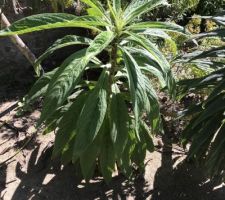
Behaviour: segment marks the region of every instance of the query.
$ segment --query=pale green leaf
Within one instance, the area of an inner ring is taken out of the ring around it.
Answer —
[[[164,5],[168,5],[167,1],[165,0],[131,0],[133,1],[129,4],[124,13],[124,17],[126,21],[127,24],[131,22],[131,21],[139,16],[152,10],[160,6]]]
[[[122,10],[121,1],[122,0],[113,0],[113,7],[116,12],[120,12]]]
[[[94,16],[97,16],[104,17],[102,18],[109,22],[109,20],[106,14],[106,12],[104,8],[101,3],[102,2],[100,2],[96,0],[80,0],[83,2],[89,6],[90,6],[91,10],[91,13],[89,9],[89,12],[90,14]]]
[[[161,22],[147,21],[149,22],[145,22],[135,23],[127,27],[127,30],[134,31],[144,31],[153,29],[166,31],[182,33],[183,34],[185,33],[185,29],[183,27],[173,23],[165,22]]]
[[[44,13],[46,14],[31,15],[33,16],[26,17],[13,23],[12,25],[7,28],[0,31],[0,36],[7,36],[17,34],[23,34],[31,32],[44,30],[49,29],[68,27],[78,27],[91,29],[99,31],[98,25],[99,26],[106,26],[107,24],[100,19],[102,18],[99,18],[91,16],[81,16],[79,17],[71,14],[59,13]]]
[[[165,78],[168,89],[172,97],[173,96],[174,98],[175,92],[175,81],[172,74],[169,63],[164,56],[154,44],[150,41],[144,37],[133,33],[127,32],[126,33],[131,36],[127,38],[129,40],[144,48],[144,49],[148,51],[148,52],[155,61],[159,64],[161,68],[164,72],[164,78]]]
[[[123,53],[123,56],[125,64],[128,74],[129,85],[131,97],[132,99],[133,109],[135,117],[135,127],[137,135],[138,137],[139,126],[139,122],[141,115],[145,111],[149,112],[150,110],[150,105],[148,99],[148,97],[146,91],[146,87],[144,77],[137,63],[130,53],[125,49],[123,49],[125,48],[121,49]]]

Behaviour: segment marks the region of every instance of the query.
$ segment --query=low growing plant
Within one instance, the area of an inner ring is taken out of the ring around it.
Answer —
[[[166,0],[133,0],[126,8],[122,8],[120,0],[108,1],[107,11],[97,0],[82,0],[89,6],[88,15],[78,17],[74,15],[58,13],[50,14],[41,14],[28,17],[16,22],[6,29],[0,31],[0,36],[6,36],[14,34],[21,34],[48,29],[66,27],[79,27],[94,30],[98,35],[93,39],[73,35],[69,35],[56,41],[36,62],[35,71],[40,75],[40,63],[57,49],[72,45],[85,45],[86,47],[79,51],[75,52],[64,61],[59,67],[48,73],[44,73],[32,88],[26,98],[26,103],[30,104],[40,97],[44,97],[43,109],[38,125],[45,124],[47,133],[55,129],[56,135],[53,157],[61,156],[64,164],[71,162],[80,164],[83,175],[87,181],[92,177],[97,163],[106,181],[110,180],[116,165],[120,171],[129,176],[133,165],[143,168],[146,150],[153,151],[154,147],[152,139],[152,134],[160,130],[160,111],[156,93],[147,75],[152,74],[158,78],[162,86],[167,88],[172,97],[175,93],[175,82],[171,72],[169,63],[153,42],[152,38],[159,37],[169,39],[168,31],[183,33],[185,29],[173,23],[148,21],[143,23],[137,20],[139,16],[160,6],[168,5]],[[101,72],[97,81],[88,79],[85,75],[87,71],[97,70]],[[101,61],[102,53],[108,58]]]
[[[182,143],[185,147],[189,143],[191,143],[187,159],[191,159],[204,166],[211,177],[218,177],[224,179],[225,173],[225,148],[224,150],[225,142],[225,91],[225,45],[221,45],[206,51],[200,52],[195,52],[186,56],[187,61],[185,62],[191,63],[201,68],[214,70],[207,75],[199,78],[181,81],[180,85],[182,89],[180,94],[184,95],[188,92],[208,91],[209,95],[197,105],[193,105],[181,114],[185,116],[191,116],[191,120],[189,124],[185,129],[182,135]],[[218,16],[210,18],[221,25],[221,29],[214,30],[207,33],[203,33],[198,36],[199,38],[208,37],[219,37],[224,38],[225,34],[224,22],[225,20],[224,16]]]

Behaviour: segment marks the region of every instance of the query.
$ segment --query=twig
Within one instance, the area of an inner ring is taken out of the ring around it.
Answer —
[[[19,104],[18,106],[18,102],[16,102],[16,103],[12,105],[2,112],[0,114],[0,118],[4,116],[15,109],[18,108]]]
[[[8,139],[4,140],[1,144],[0,142],[0,146],[6,143],[10,140],[15,137],[15,135],[11,135]]]
[[[4,161],[0,163],[0,168],[9,161],[20,153],[32,140],[37,133],[36,131],[24,144],[21,148],[16,151],[16,153]]]
[[[4,121],[0,120],[0,122],[3,124],[0,126],[4,126],[8,128],[13,130],[14,131],[18,132],[21,130],[19,129],[14,126],[10,124],[6,121]]]

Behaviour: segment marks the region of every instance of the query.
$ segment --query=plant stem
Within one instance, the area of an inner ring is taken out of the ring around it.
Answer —
[[[117,42],[117,38],[116,38],[113,43],[112,45],[112,49],[110,57],[111,61],[110,77],[110,88],[112,84],[113,83],[113,79],[116,67],[117,67],[117,48],[118,50]]]

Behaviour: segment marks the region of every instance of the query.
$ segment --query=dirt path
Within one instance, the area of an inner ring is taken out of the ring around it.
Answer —
[[[110,184],[106,185],[101,177],[96,176],[88,185],[83,181],[74,166],[70,166],[62,167],[58,161],[51,161],[51,148],[54,138],[54,134],[50,134],[46,136],[39,134],[26,146],[25,149],[5,165],[1,166],[0,171],[0,199],[5,200],[48,200],[70,200],[115,199],[132,199],[143,200],[147,199],[156,200],[225,200],[225,186],[215,182],[211,182],[204,178],[202,169],[196,169],[193,164],[181,162],[184,158],[179,147],[171,143],[170,139],[164,136],[162,139],[164,147],[158,151],[147,155],[146,160],[146,167],[145,174],[134,176],[131,180],[127,180],[121,175],[115,176]],[[30,114],[19,118],[15,117],[15,111],[12,111],[0,118],[0,162],[1,162],[13,155],[26,141],[35,131],[35,122],[40,114],[37,110]],[[0,113],[15,103],[15,101],[2,103],[0,107]],[[4,120],[8,123],[3,124]]]

